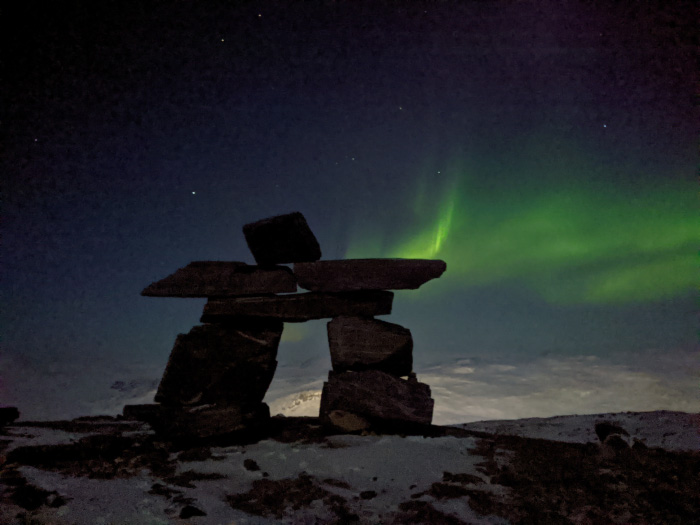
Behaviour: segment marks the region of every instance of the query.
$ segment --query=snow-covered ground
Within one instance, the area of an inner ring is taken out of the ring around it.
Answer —
[[[656,411],[652,412],[638,413],[630,412],[572,416],[557,416],[549,418],[530,418],[517,420],[485,421],[455,425],[460,428],[497,434],[510,435],[575,443],[597,443],[598,439],[595,433],[595,423],[603,421],[613,422],[626,430],[632,440],[636,438],[649,447],[685,451],[689,450],[700,451],[700,414],[665,411]]]
[[[155,436],[147,425],[128,421],[100,420],[54,428],[21,423],[4,429],[4,449],[0,454],[0,481],[8,482],[1,500],[0,523],[103,524],[120,523],[143,524],[198,523],[203,524],[354,523],[448,523],[503,524],[511,521],[485,511],[484,499],[508,502],[514,488],[493,474],[495,468],[515,468],[518,451],[478,435],[461,434],[436,437],[385,435],[332,435],[317,439],[298,439],[288,443],[268,438],[252,444],[164,450],[158,443],[134,456],[125,451],[110,459],[104,444],[99,458],[85,456],[68,462],[66,449],[79,450],[87,436],[122,436],[133,440],[132,449],[143,448]],[[515,435],[573,443],[597,443],[592,449],[571,449],[578,453],[587,453],[605,472],[625,464],[604,464],[607,455],[598,460],[600,445],[594,431],[595,422],[608,421],[618,425],[648,447],[686,453],[697,460],[700,449],[700,414],[664,412],[624,413],[468,423],[457,427],[502,435]],[[23,478],[29,509],[20,507],[10,496],[13,476]],[[12,454],[47,445],[63,445],[45,459],[46,448],[25,455],[23,464]],[[550,461],[566,463],[569,457],[553,450]],[[523,449],[543,447],[525,444]],[[571,466],[564,464],[561,469],[568,472]],[[622,486],[617,477],[613,488]]]
[[[324,523],[333,521],[335,515],[322,500],[334,494],[350,500],[359,494],[365,494],[352,507],[365,523],[379,523],[382,517],[395,512],[406,492],[419,493],[428,490],[434,482],[441,480],[444,472],[455,468],[479,476],[475,466],[479,459],[468,452],[474,445],[473,439],[384,436],[334,436],[322,447],[316,444],[289,444],[266,440],[253,445],[212,449],[212,458],[201,461],[179,462],[175,475],[194,471],[203,479],[192,482],[193,488],[172,484],[166,486],[180,495],[180,503],[149,492],[159,480],[145,472],[133,478],[108,480],[69,476],[32,467],[21,467],[20,471],[29,483],[72,499],[58,510],[46,507],[31,515],[37,520],[45,519],[47,523],[73,523],[89,525],[103,523],[164,524],[176,522],[185,500],[192,500],[207,517],[192,519],[193,523],[224,524]],[[309,475],[318,486],[329,494],[285,517],[260,517],[235,509],[227,501],[227,495],[246,493],[255,481],[303,480]],[[501,518],[481,518],[472,511],[465,500],[451,500],[437,506],[441,510],[468,519],[472,523],[506,523]],[[248,470],[243,462],[251,458],[260,469]]]

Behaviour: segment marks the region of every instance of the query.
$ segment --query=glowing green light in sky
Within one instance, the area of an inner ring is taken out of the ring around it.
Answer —
[[[451,188],[442,199],[442,205],[431,222],[434,222],[429,226],[424,228],[416,235],[408,239],[399,247],[392,249],[389,256],[393,257],[408,258],[435,258],[440,256],[442,249],[450,235],[452,224],[457,202],[459,195],[455,189]]]
[[[439,218],[435,235],[435,241],[433,247],[433,256],[438,254],[443,243],[447,238],[450,231],[455,205],[455,197],[453,194],[450,198],[444,211]]]
[[[431,213],[422,205],[415,229],[409,225],[383,237],[384,241],[371,246],[375,251],[380,244],[383,249],[369,253],[355,243],[348,252],[347,257],[441,258],[447,262],[447,271],[436,289],[452,289],[499,283],[526,286],[550,302],[561,303],[606,303],[656,300],[683,294],[696,287],[698,280],[697,248],[700,244],[700,222],[694,218],[696,195],[694,189],[680,184],[650,187],[593,184],[569,180],[558,185],[550,184],[542,187],[506,187],[496,189],[451,185],[441,198],[432,199],[439,207]]]

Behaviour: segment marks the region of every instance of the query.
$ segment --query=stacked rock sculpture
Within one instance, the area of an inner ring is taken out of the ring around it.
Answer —
[[[269,417],[269,409],[263,400],[275,372],[277,351],[284,323],[329,318],[328,335],[333,370],[323,388],[320,413],[322,419],[348,431],[383,422],[429,424],[432,419],[433,403],[428,385],[418,382],[412,368],[412,339],[409,329],[374,318],[391,313],[394,289],[414,289],[445,272],[446,264],[440,260],[394,259],[321,260],[320,246],[302,214],[297,212],[246,224],[242,230],[257,265],[240,262],[206,261],[194,262],[144,289],[142,295],[160,297],[208,297],[200,322],[189,333],[178,335],[155,397],[156,405],[126,405],[124,416],[148,421],[159,431],[182,437],[207,437],[260,427]],[[296,294],[298,286],[309,291]]]

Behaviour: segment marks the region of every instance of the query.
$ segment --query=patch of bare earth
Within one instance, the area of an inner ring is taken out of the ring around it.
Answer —
[[[391,525],[397,525],[410,523],[417,524],[446,525],[469,525],[468,522],[463,521],[452,515],[444,513],[434,508],[429,501],[409,501],[399,504],[400,513],[395,516]]]
[[[227,500],[231,507],[255,515],[269,517],[281,518],[301,509],[310,507],[314,501],[321,500],[337,517],[336,523],[353,523],[359,521],[359,517],[348,509],[345,499],[324,489],[313,476],[302,473],[296,478],[276,480],[262,479],[254,481],[251,489],[246,493],[228,495]]]
[[[700,454],[689,452],[672,452],[661,449],[648,449],[642,446],[614,449],[593,444],[576,444],[503,436],[480,440],[475,453],[486,458],[479,466],[480,471],[490,477],[490,483],[507,487],[509,492],[505,499],[490,492],[471,488],[466,490],[471,508],[484,515],[498,515],[516,524],[542,523],[591,525],[617,523],[623,524],[700,524]]]
[[[46,470],[60,472],[66,475],[102,479],[125,478],[134,476],[142,469],[146,468],[156,476],[163,477],[173,475],[175,471],[175,463],[169,460],[169,445],[149,439],[137,442],[130,438],[117,435],[93,435],[82,438],[75,443],[69,444],[18,447],[7,454],[7,462],[30,466]]]

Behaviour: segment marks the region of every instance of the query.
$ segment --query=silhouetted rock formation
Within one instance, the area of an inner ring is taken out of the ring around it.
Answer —
[[[314,319],[331,318],[344,315],[368,316],[390,314],[393,298],[393,292],[376,290],[339,293],[334,294],[328,293],[312,292],[279,296],[256,296],[225,299],[210,299],[205,306],[201,322],[224,322],[232,318],[248,317],[271,318],[289,322],[301,322]]]
[[[296,212],[247,224],[243,227],[244,235],[258,266],[238,262],[197,261],[148,286],[141,295],[164,297],[209,297],[200,320],[204,325],[194,326],[189,333],[178,335],[155,398],[156,404],[125,406],[124,416],[149,422],[157,432],[178,438],[203,438],[259,428],[269,419],[269,410],[263,400],[277,367],[276,356],[284,322],[300,322],[329,317],[328,334],[333,370],[323,388],[320,415],[325,422],[343,431],[359,431],[387,422],[410,424],[430,424],[434,405],[428,386],[418,382],[412,370],[412,338],[409,330],[398,325],[378,320],[373,316],[390,314],[394,295],[389,289],[414,289],[444,273],[446,264],[439,260],[371,259],[320,261],[321,252],[317,241],[301,213]],[[312,291],[296,294],[297,280],[301,286]],[[294,262],[294,274],[289,268],[274,265]]]
[[[607,437],[612,434],[616,434],[628,436],[629,435],[625,429],[614,423],[607,421],[603,421],[595,423],[595,432],[601,443],[605,442]]]
[[[621,434],[611,434],[604,440],[603,446],[607,448],[616,452],[626,451],[630,448],[629,444]]]
[[[15,407],[0,407],[0,427],[4,426],[14,421],[19,418],[20,414],[19,410]]]
[[[334,260],[298,263],[294,263],[294,271],[300,287],[314,291],[339,292],[345,291],[364,290],[416,289],[429,280],[440,277],[446,268],[446,262],[439,260],[405,259],[352,259],[350,260]]]
[[[142,291],[140,295],[158,297],[221,297],[273,293],[297,292],[296,278],[288,267],[280,266],[267,267],[263,268],[241,262],[211,261],[195,261],[165,278],[150,285]]]
[[[257,263],[261,265],[269,265],[319,260],[321,256],[321,250],[316,238],[310,229],[303,215],[298,212],[272,217],[244,225],[243,232],[247,243]]]
[[[329,345],[333,370],[339,372],[351,370],[362,370],[373,369],[383,371],[396,376],[406,376],[412,372],[412,352],[413,344],[410,330],[399,325],[379,320],[359,317],[343,317],[336,318],[327,324]]]

